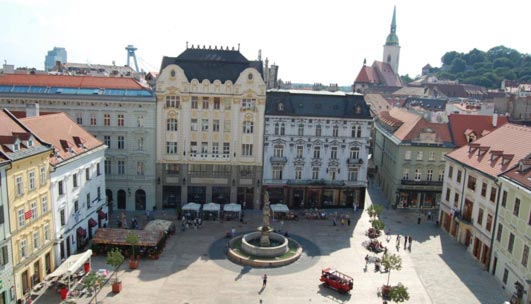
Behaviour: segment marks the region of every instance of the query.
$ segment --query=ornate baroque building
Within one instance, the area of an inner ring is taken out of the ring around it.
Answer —
[[[258,207],[260,194],[262,166],[263,134],[263,124],[266,85],[262,77],[262,61],[249,61],[237,50],[204,48],[196,48],[192,46],[176,57],[164,57],[156,87],[157,109],[157,203],[163,207],[179,207],[188,202],[205,203],[209,202],[224,203],[236,202],[242,204],[244,208]]]
[[[282,90],[272,90],[267,92],[267,102],[265,115],[263,189],[268,191],[271,203],[285,203],[291,208],[352,207],[353,203],[363,209],[365,194],[370,131],[372,118],[362,95],[339,92]]]

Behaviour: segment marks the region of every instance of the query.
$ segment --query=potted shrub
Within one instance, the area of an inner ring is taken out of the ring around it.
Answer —
[[[114,267],[115,279],[113,283],[112,284],[112,289],[113,293],[118,293],[121,291],[122,287],[122,282],[118,280],[117,273],[118,269],[123,263],[125,258],[124,257],[120,251],[116,248],[114,248],[107,253],[107,257],[106,262],[109,265]]]
[[[397,270],[397,271],[401,269],[401,266],[402,260],[400,256],[395,254],[386,254],[388,253],[384,254],[381,260],[381,264],[388,273],[388,277],[387,284],[383,285],[382,288],[382,297],[385,299],[389,299],[392,288],[389,284],[391,270]]]
[[[398,283],[397,285],[392,287],[388,295],[389,299],[392,301],[399,303],[404,302],[409,300],[409,295],[407,287],[405,287],[402,283]]]
[[[105,280],[103,276],[95,272],[90,272],[90,273],[86,275],[83,279],[82,283],[87,290],[92,291],[93,291],[95,295],[97,294],[97,290],[100,286],[100,289],[104,284]],[[95,298],[96,299],[96,303],[97,303],[97,299]]]
[[[126,240],[132,247],[132,255],[130,259],[129,265],[130,269],[136,269],[138,266],[139,261],[135,254],[135,247],[139,242],[139,238],[138,234],[132,231],[130,232],[129,232],[126,238]]]

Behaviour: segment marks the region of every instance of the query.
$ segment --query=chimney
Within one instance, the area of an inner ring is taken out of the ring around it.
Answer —
[[[30,103],[26,105],[26,117],[38,117],[40,113],[39,112],[39,104],[37,103]]]
[[[497,126],[497,122],[498,114],[494,113],[492,116],[492,124],[495,129]]]

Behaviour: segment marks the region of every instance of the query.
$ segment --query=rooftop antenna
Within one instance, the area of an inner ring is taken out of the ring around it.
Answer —
[[[262,53],[261,49],[259,49],[258,54],[258,59],[256,60],[261,61],[261,53]]]
[[[127,66],[131,67],[130,64],[130,59],[131,57],[134,59],[135,69],[136,72],[139,72],[138,63],[137,65],[137,60],[135,52],[138,49],[133,46],[134,45],[129,45],[125,48],[127,51]]]
[[[236,50],[240,51],[240,43],[238,43],[238,49]]]

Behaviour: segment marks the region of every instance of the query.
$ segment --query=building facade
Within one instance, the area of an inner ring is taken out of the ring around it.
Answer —
[[[529,129],[511,124],[504,125],[471,143],[452,152],[447,155],[446,175],[444,180],[443,195],[440,208],[439,219],[443,229],[448,232],[467,248],[468,252],[482,264],[485,269],[489,269],[491,263],[493,234],[497,223],[497,210],[500,209],[499,202],[506,200],[507,192],[500,195],[500,182],[499,175],[511,169],[531,151],[531,133]]]
[[[53,228],[55,241],[54,246],[54,253],[56,266],[71,255],[84,250],[87,246],[89,241],[99,228],[107,224],[107,215],[108,211],[104,196],[105,185],[104,154],[106,147],[103,143],[74,122],[64,113],[41,115],[36,111],[32,111],[31,116],[21,119],[22,123],[34,134],[47,143],[52,145],[54,152],[49,159],[51,167],[50,177],[51,181],[51,207],[55,215]]]
[[[156,185],[155,166],[155,101],[151,91],[131,78],[95,77],[87,76],[35,75],[6,74],[0,77],[0,103],[14,111],[26,111],[26,103],[38,103],[42,112],[64,112],[74,121],[92,134],[107,146],[104,168],[106,183],[105,195],[111,209],[132,210],[151,210],[155,205],[155,189]]]
[[[496,220],[497,224],[493,233],[493,257],[491,263],[492,273],[510,295],[524,303],[528,303],[531,299],[531,263],[529,259],[530,255],[531,239],[531,157],[529,154],[519,161],[517,166],[500,176],[501,194]]]
[[[445,162],[444,155],[454,149],[447,124],[432,123],[427,121],[419,115],[411,113],[404,109],[392,108],[391,110],[381,112],[375,125],[374,152],[373,159],[376,169],[376,180],[388,200],[397,208],[422,208],[426,209],[437,208],[441,198]]]
[[[1,209],[0,220],[0,280],[2,283],[0,287],[0,303],[15,303],[15,282],[13,272],[13,259],[11,241],[11,236],[9,216],[9,208],[7,191],[8,189],[6,175],[6,170],[10,168],[11,163],[6,156],[0,153],[0,207]]]
[[[9,220],[11,235],[11,244],[13,251],[13,266],[15,280],[16,300],[24,299],[30,295],[31,288],[43,280],[47,274],[51,273],[55,267],[53,249],[53,215],[50,201],[49,156],[53,150],[22,125],[18,119],[8,111],[4,109],[0,114],[1,151],[11,162],[11,167],[6,172],[6,177],[8,190]]]
[[[265,119],[264,148],[263,191],[268,191],[271,203],[285,203],[291,208],[353,207],[353,203],[363,209],[367,182],[367,169],[370,131],[372,124],[372,118],[368,107],[362,95],[339,92],[280,90],[269,90],[267,96]]]
[[[262,61],[249,61],[238,50],[204,48],[196,48],[192,46],[177,57],[164,57],[156,87],[157,109],[157,206],[165,208],[178,208],[188,202],[205,203],[214,202],[223,204],[233,202],[241,204],[243,208],[257,207],[260,195],[262,164],[263,134],[263,123],[266,86],[262,74]]]
[[[48,52],[45,58],[45,71],[52,71],[56,65],[57,61],[63,64],[67,62],[67,52],[65,48],[59,47],[54,47],[53,50],[48,51]]]

